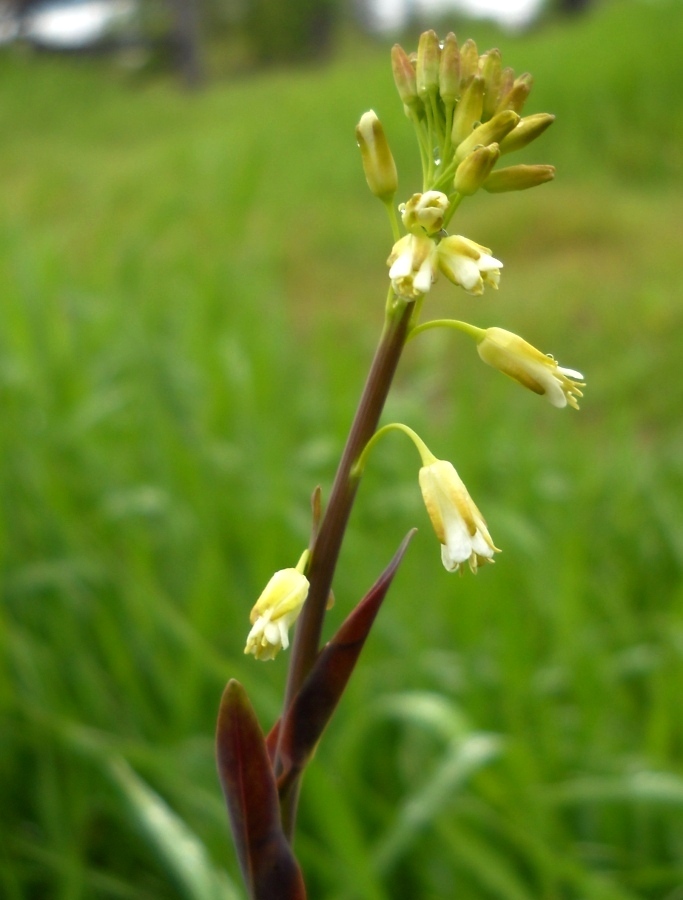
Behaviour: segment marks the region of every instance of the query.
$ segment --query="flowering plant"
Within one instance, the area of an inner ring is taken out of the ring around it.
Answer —
[[[374,447],[387,433],[398,432],[410,437],[420,456],[419,484],[447,572],[477,571],[498,553],[485,520],[451,462],[436,458],[416,432],[400,422],[377,427],[405,344],[430,328],[453,328],[474,340],[482,360],[546,399],[555,407],[577,407],[583,385],[581,373],[565,368],[516,335],[497,327],[482,329],[456,319],[420,320],[423,304],[439,274],[472,295],[482,295],[486,288],[498,289],[503,263],[487,248],[469,238],[446,231],[460,203],[481,189],[494,193],[532,188],[554,178],[554,168],[547,165],[497,166],[503,156],[528,145],[545,131],[555,117],[547,114],[521,115],[533,79],[503,67],[498,49],[481,54],[471,39],[460,46],[452,33],[441,43],[432,30],[420,36],[417,54],[410,56],[397,44],[392,51],[392,72],[407,117],[415,128],[423,173],[422,190],[396,206],[397,170],[382,125],[372,110],[362,116],[355,132],[369,189],[386,207],[394,241],[387,258],[389,283],[384,326],[325,510],[319,488],[313,493],[313,518],[310,542],[295,568],[286,568],[274,574],[253,608],[245,652],[266,661],[289,647],[289,628],[296,623],[281,717],[265,737],[243,687],[233,679],[226,687],[220,706],[217,733],[218,766],[240,864],[250,897],[256,900],[300,900],[306,896],[303,878],[292,848],[301,775],[344,691],[372,625],[414,531],[409,532],[377,582],[349,614],[333,638],[321,648],[321,632],[341,544],[363,472]]]

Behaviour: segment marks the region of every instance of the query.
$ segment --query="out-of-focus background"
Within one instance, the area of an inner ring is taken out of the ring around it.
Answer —
[[[2,6],[0,62],[0,425],[2,514],[0,545],[0,895],[5,898],[231,899],[243,896],[213,761],[212,736],[219,695],[229,676],[244,682],[266,727],[276,718],[288,659],[262,664],[242,655],[251,605],[273,570],[294,564],[308,538],[310,492],[319,483],[326,493],[382,321],[390,238],[383,211],[366,189],[353,134],[359,115],[372,106],[384,122],[399,167],[402,198],[419,189],[417,153],[390,76],[389,47],[396,38],[411,50],[422,26],[501,48],[504,63],[537,79],[525,111],[556,113],[555,126],[518,158],[557,165],[558,180],[528,193],[478,197],[461,207],[456,230],[492,248],[505,264],[500,292],[479,298],[437,284],[425,311],[512,329],[588,377],[582,412],[559,411],[481,364],[470,342],[452,333],[427,333],[406,352],[385,420],[405,420],[460,471],[504,553],[476,577],[446,575],[417,489],[417,454],[397,435],[377,448],[361,489],[340,566],[327,628],[333,629],[379,573],[410,526],[420,528],[369,641],[356,675],[305,779],[297,847],[313,897],[329,900],[681,900],[683,896],[683,493],[683,307],[680,288],[683,4],[675,0],[502,5],[503,19],[474,17],[495,4],[342,3],[307,0],[208,0],[201,6],[145,0],[46,0]]]

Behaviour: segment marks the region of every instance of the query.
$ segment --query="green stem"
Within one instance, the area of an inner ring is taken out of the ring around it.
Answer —
[[[340,550],[360,479],[359,475],[353,476],[352,471],[364,448],[375,432],[407,337],[413,305],[394,297],[393,302],[388,304],[384,328],[337,471],[328,503],[312,550],[308,576],[310,584],[309,594],[298,622],[294,639],[283,708],[283,715],[287,711],[318,655],[325,611]],[[281,801],[283,827],[290,840],[293,834],[300,781],[296,780]],[[280,768],[276,759],[276,771]]]
[[[411,329],[409,334],[407,340],[412,340],[420,334],[428,330],[436,328],[450,328],[465,333],[479,343],[485,337],[486,330],[477,327],[463,321],[451,319],[438,319],[426,322],[416,326]]]
[[[419,453],[422,459],[423,465],[427,465],[436,459],[426,445],[415,431],[408,426],[402,423],[390,423],[377,430],[365,446],[361,455],[352,470],[351,476],[361,478],[370,454],[376,445],[385,435],[393,431],[398,431],[408,436],[415,446]]]
[[[394,243],[396,243],[401,237],[400,227],[399,226],[394,198],[384,204],[388,215],[392,232]]]
[[[423,123],[419,116],[412,110],[410,116],[417,137],[421,160],[421,164],[423,173],[423,192],[427,189],[425,180],[429,164],[429,151],[428,147],[429,143]]]
[[[457,192],[455,192],[449,196],[450,203],[443,225],[444,229],[448,227],[449,223],[455,212],[464,198],[465,196]]]

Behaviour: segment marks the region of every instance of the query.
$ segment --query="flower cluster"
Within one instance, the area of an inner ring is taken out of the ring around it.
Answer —
[[[482,295],[486,287],[498,290],[503,263],[485,246],[447,229],[460,203],[481,188],[491,193],[524,190],[554,179],[555,169],[549,165],[497,166],[503,157],[530,144],[551,125],[555,117],[547,113],[522,114],[533,83],[528,72],[517,76],[511,68],[504,67],[497,48],[481,54],[472,39],[460,45],[452,32],[440,43],[434,31],[422,33],[416,54],[408,55],[398,43],[391,51],[394,80],[406,114],[415,129],[423,171],[422,189],[397,206],[398,173],[382,124],[372,109],[362,116],[355,131],[368,188],[388,209],[394,242],[387,261],[391,286],[388,314],[411,308],[407,335],[412,337],[431,327],[453,327],[474,339],[481,359],[535,393],[544,396],[554,407],[577,407],[584,385],[582,373],[563,367],[517,335],[498,327],[482,329],[464,322],[448,319],[417,323],[422,301],[440,275],[472,295]],[[353,477],[360,477],[367,455],[383,433],[399,429],[412,439],[423,460],[418,479],[426,508],[441,547],[442,562],[449,573],[468,567],[475,573],[498,552],[485,521],[451,462],[436,458],[413,430],[398,422],[375,431],[354,463]],[[306,552],[295,569],[280,570],[273,576],[251,612],[251,628],[245,651],[260,659],[271,659],[289,643],[288,630],[300,613],[309,592]]]
[[[490,250],[462,236],[446,236],[437,243],[429,237],[410,233],[396,242],[388,259],[389,274],[394,292],[405,299],[415,300],[428,291],[440,272],[456,285],[460,285],[470,294],[481,295],[485,285],[498,289],[502,263],[493,257]]]
[[[511,68],[503,66],[500,52],[495,48],[480,55],[474,41],[468,40],[460,46],[452,32],[440,43],[434,30],[421,34],[417,53],[408,56],[398,43],[392,50],[392,66],[395,82],[407,116],[415,127],[423,163],[423,190],[442,190],[450,194],[454,189],[461,194],[472,194],[480,187],[497,191],[524,189],[551,179],[555,172],[551,165],[507,167],[505,178],[492,177],[492,170],[501,156],[525,147],[545,131],[555,117],[545,113],[521,116],[534,81],[528,72],[517,77]]]
[[[497,287],[502,264],[491,255],[491,251],[462,236],[447,236],[445,229],[462,198],[473,195],[480,187],[491,192],[527,189],[553,179],[555,170],[549,165],[520,165],[494,169],[501,156],[529,145],[555,120],[550,114],[520,115],[533,83],[528,72],[516,78],[512,68],[503,68],[500,52],[494,49],[480,55],[472,39],[460,46],[451,32],[441,44],[433,30],[421,35],[417,53],[409,57],[398,43],[392,50],[392,65],[395,82],[406,113],[415,128],[423,167],[423,190],[398,207],[407,235],[397,238],[388,260],[392,287],[396,295],[409,302],[417,300],[429,290],[439,271],[470,293],[481,294],[485,285]],[[396,166],[381,124],[372,110],[363,116],[356,130],[368,186],[390,208],[398,185]]]

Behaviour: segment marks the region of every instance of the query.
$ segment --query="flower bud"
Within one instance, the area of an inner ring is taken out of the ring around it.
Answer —
[[[479,123],[482,114],[483,104],[484,82],[480,76],[473,76],[465,87],[456,107],[453,122],[451,137],[453,146],[456,147],[471,134],[474,126]]]
[[[467,39],[460,49],[460,71],[461,87],[463,87],[470,78],[479,73],[479,56],[477,46],[473,39]]]
[[[370,110],[363,115],[356,129],[356,137],[361,153],[363,167],[368,185],[372,193],[384,202],[390,202],[397,190],[397,173],[395,163],[392,155],[381,124],[374,111]]]
[[[508,133],[502,141],[500,141],[501,153],[513,152],[523,148],[529,144],[542,134],[555,120],[555,116],[547,113],[539,113],[522,118],[514,129]]]
[[[399,44],[395,44],[392,48],[391,53],[392,70],[394,79],[400,98],[406,107],[410,109],[420,104],[420,102],[417,92],[415,69],[408,56]]]
[[[465,195],[474,194],[489,176],[500,155],[500,150],[498,144],[494,143],[488,146],[479,147],[468,155],[460,164],[456,170],[454,181],[454,189],[459,193]]]
[[[496,193],[525,190],[555,179],[555,167],[551,165],[516,165],[497,170],[489,175],[482,185],[485,190],[490,193]]]
[[[445,215],[449,206],[448,196],[438,191],[428,191],[422,194],[416,193],[404,204],[399,207],[402,215],[402,221],[406,229],[411,233],[421,235],[425,233],[432,235],[437,233],[442,229]]]
[[[428,95],[437,93],[439,86],[440,50],[438,38],[433,29],[422,33],[419,40],[416,70],[417,93],[423,100]]]
[[[487,146],[500,141],[519,123],[519,115],[511,110],[505,110],[496,115],[490,120],[475,128],[469,135],[457,148],[455,155],[456,163],[462,160],[479,145]]]
[[[490,118],[495,113],[499,97],[502,70],[501,55],[499,49],[492,49],[482,56],[480,63],[481,67],[481,75],[485,83],[483,114],[484,118]]]
[[[533,83],[533,78],[530,73],[524,73],[514,80],[514,81],[508,92],[502,96],[497,107],[497,111],[501,111],[507,109],[512,109],[521,114],[525,102],[531,90]]]
[[[445,38],[440,58],[439,73],[439,93],[444,104],[453,106],[456,102],[460,93],[460,55],[455,33],[451,32]]]
[[[498,93],[497,102],[495,110],[499,110],[501,108],[499,104],[502,98],[506,96],[512,88],[515,78],[514,70],[510,67],[504,67],[501,72]]]

